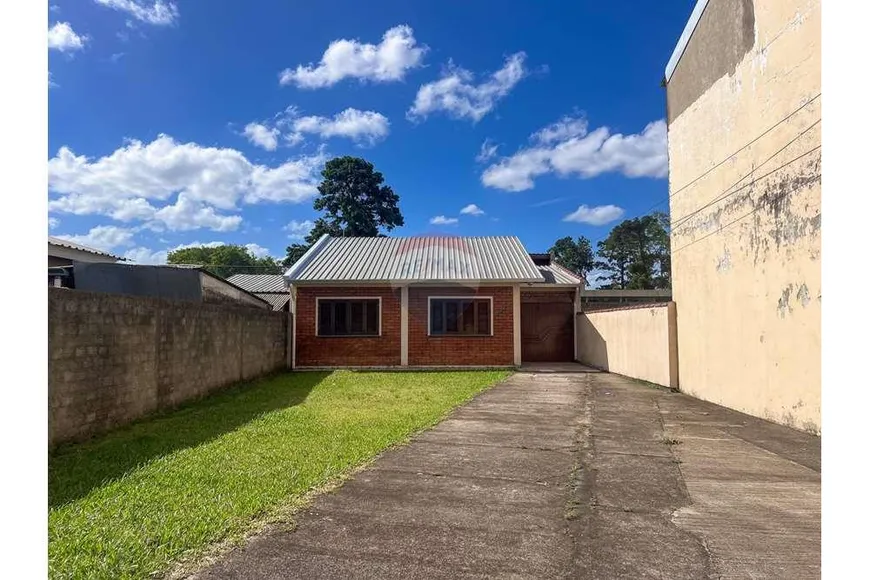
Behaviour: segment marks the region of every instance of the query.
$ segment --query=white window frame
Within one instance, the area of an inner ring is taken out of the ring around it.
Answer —
[[[427,336],[431,337],[446,338],[462,338],[489,337],[494,336],[494,311],[493,296],[480,296],[455,295],[451,296],[428,296],[427,307]],[[432,300],[488,300],[490,304],[489,310],[490,316],[490,323],[489,334],[476,334],[472,335],[455,333],[453,334],[444,333],[440,334],[432,334],[431,323]]]
[[[360,339],[382,337],[382,318],[383,314],[382,305],[382,297],[378,296],[318,296],[316,299],[315,322],[315,337],[320,338],[358,338]],[[319,335],[319,322],[320,300],[331,301],[349,300],[347,301],[374,300],[378,300],[378,331],[376,335],[358,334],[334,335]]]

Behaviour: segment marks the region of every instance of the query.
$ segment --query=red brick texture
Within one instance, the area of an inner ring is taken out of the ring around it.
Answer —
[[[387,287],[303,287],[297,287],[296,318],[296,356],[295,363],[297,367],[388,366],[399,366],[401,362],[401,301],[400,290]],[[381,297],[381,337],[316,337],[316,297]]]
[[[462,288],[413,288],[409,289],[409,366],[491,365],[496,366],[513,365],[513,291],[511,287],[483,287],[478,289]],[[493,335],[484,337],[428,336],[428,296],[493,297]]]

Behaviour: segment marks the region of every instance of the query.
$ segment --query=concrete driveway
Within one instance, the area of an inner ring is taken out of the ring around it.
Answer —
[[[297,518],[296,531],[272,530],[252,539],[245,547],[229,553],[196,576],[203,579],[330,578],[670,578],[820,578],[820,439],[668,391],[646,387],[616,375],[583,371],[578,367],[541,368],[516,374],[453,413],[448,419],[405,446],[390,451],[335,492],[321,496]]]

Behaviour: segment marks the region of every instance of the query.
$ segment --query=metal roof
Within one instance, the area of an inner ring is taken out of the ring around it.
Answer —
[[[256,296],[268,302],[272,307],[272,311],[279,311],[283,310],[284,306],[290,301],[291,297],[290,293],[257,293]]]
[[[289,283],[365,282],[372,283],[401,282],[546,282],[518,238],[513,236],[468,237],[335,237],[324,235],[284,274]]]
[[[248,291],[256,293],[270,293],[275,292],[284,293],[289,292],[284,277],[279,274],[234,274],[228,278],[228,281]]]
[[[91,253],[97,255],[105,256],[117,259],[118,260],[123,260],[122,257],[89,247],[69,241],[64,239],[51,236],[48,236],[48,244],[80,251]]]
[[[669,82],[674,71],[685,50],[692,35],[708,3],[708,0],[698,0],[668,62],[665,71],[665,82]]]
[[[538,265],[537,268],[545,279],[546,283],[551,284],[559,284],[584,287],[585,283],[583,279],[560,265],[553,263],[546,265]]]

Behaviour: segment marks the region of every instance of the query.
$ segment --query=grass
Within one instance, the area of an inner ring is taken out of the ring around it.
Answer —
[[[269,378],[223,392],[165,415],[147,419],[93,441],[57,449],[49,457],[49,565],[51,578],[143,578],[164,572],[180,560],[196,559],[217,543],[238,538],[261,522],[301,505],[311,491],[338,480],[386,448],[437,422],[451,409],[507,376],[508,372],[362,372],[340,371],[332,373],[292,373]]]

